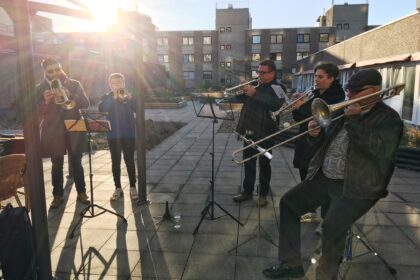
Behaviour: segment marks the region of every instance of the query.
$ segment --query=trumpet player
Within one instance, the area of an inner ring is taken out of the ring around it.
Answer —
[[[76,186],[77,194],[77,201],[86,204],[90,203],[86,192],[84,176],[84,171],[81,162],[83,147],[87,142],[85,133],[69,133],[65,128],[64,119],[71,119],[75,120],[80,119],[79,109],[87,109],[89,105],[89,101],[80,82],[76,80],[68,78],[59,62],[52,58],[47,58],[42,61],[41,65],[44,73],[44,80],[39,83],[36,87],[36,95],[38,99],[39,110],[41,119],[40,125],[41,135],[40,143],[42,156],[51,158],[52,166],[52,176],[53,194],[54,198],[50,205],[51,208],[56,208],[60,206],[64,200],[63,195],[63,174],[64,156],[67,152],[69,156],[69,164],[72,168],[74,181]],[[61,82],[54,82],[62,85],[54,90],[60,90],[60,94],[66,94],[67,98],[75,105],[65,109],[61,104],[57,104],[55,94],[52,89],[53,81],[57,79]]]
[[[248,85],[243,86],[243,94],[235,97],[235,102],[241,102],[243,105],[236,130],[240,134],[251,140],[255,141],[271,134],[278,130],[278,126],[276,122],[270,118],[269,111],[273,111],[278,110],[284,101],[284,99],[280,99],[272,86],[275,85],[276,75],[276,67],[273,61],[265,60],[260,63],[258,70],[259,86],[255,87]],[[257,207],[263,207],[267,205],[267,201],[266,197],[270,188],[271,170],[270,159],[262,155],[259,159],[259,196],[256,201]],[[256,158],[245,163],[245,176],[243,182],[243,191],[233,197],[234,201],[239,203],[253,198],[254,186],[256,178]],[[244,158],[250,157],[258,152],[257,150],[250,148],[243,151]],[[272,146],[271,141],[261,142],[261,148],[266,148]]]
[[[316,269],[316,280],[327,280],[336,279],[341,257],[344,250],[346,233],[352,224],[373,207],[380,198],[384,197],[388,194],[387,187],[394,171],[394,157],[402,132],[403,124],[397,112],[387,105],[379,98],[370,101],[368,97],[355,103],[349,104],[345,110],[344,117],[333,123],[326,129],[317,128],[316,121],[310,121],[308,125],[310,143],[319,143],[319,148],[310,162],[306,179],[290,190],[280,199],[280,207],[279,246],[278,251],[279,265],[263,270],[265,276],[272,278],[302,277],[304,274],[300,249],[300,228],[299,217],[304,213],[317,207],[327,201],[331,202],[323,221],[322,246],[322,253]],[[382,79],[381,75],[376,69],[360,70],[350,78],[346,87],[347,95],[350,101],[377,92],[381,89]]]
[[[129,179],[130,189],[130,197],[134,200],[138,200],[138,194],[136,188],[136,176],[134,159],[135,141],[135,118],[134,114],[136,110],[136,102],[130,93],[127,92],[125,85],[125,78],[123,74],[119,73],[112,73],[107,80],[111,91],[103,96],[99,107],[99,111],[108,113],[107,117],[111,124],[112,131],[107,132],[107,138],[112,160],[112,170],[115,188],[114,192],[109,199],[114,202],[123,196],[121,181],[121,152],[123,155],[124,161],[126,166]]]
[[[330,62],[319,62],[314,68],[314,87],[311,99],[301,98],[301,94],[297,93],[292,97],[296,99],[296,102],[294,102],[292,114],[293,118],[296,122],[301,121],[311,116],[311,105],[314,98],[320,98],[326,101],[327,104],[333,104],[341,102],[345,99],[345,93],[338,79],[339,71],[338,67],[334,64]],[[317,149],[317,147],[308,143],[306,137],[301,137],[296,140],[293,163],[295,168],[298,168],[301,180],[302,182],[306,177],[309,163]],[[319,222],[320,220],[317,216],[315,209],[310,212],[305,214],[301,217],[301,222]],[[299,126],[299,133],[306,131],[308,126],[307,121]],[[328,205],[323,205],[321,212],[322,217]]]

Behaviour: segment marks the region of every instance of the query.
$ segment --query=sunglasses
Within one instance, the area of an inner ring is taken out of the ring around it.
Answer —
[[[354,94],[357,94],[365,90],[369,89],[374,88],[373,86],[369,86],[367,87],[357,88],[345,87],[345,90]]]
[[[56,67],[58,68],[47,70],[48,75],[49,74],[53,74],[55,71],[55,73],[59,73],[63,70],[62,69],[61,67]]]
[[[263,75],[271,72],[273,71],[258,71],[256,72],[260,75]]]

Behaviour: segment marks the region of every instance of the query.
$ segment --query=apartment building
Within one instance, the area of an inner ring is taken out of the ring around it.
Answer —
[[[274,60],[278,69],[277,77],[287,85],[291,85],[294,66],[297,61],[346,39],[368,30],[368,4],[361,4],[351,5],[346,3],[342,5],[333,5],[322,15],[317,19],[318,27],[279,28],[269,29],[253,29],[251,15],[248,8],[235,8],[233,4],[228,4],[224,7],[216,7],[215,30],[199,31],[157,31],[156,35],[158,42],[157,54],[159,63],[165,66],[169,74],[172,87],[199,88],[206,88],[210,86],[219,86],[226,87],[237,84],[242,80],[254,79],[260,61],[266,59]]]

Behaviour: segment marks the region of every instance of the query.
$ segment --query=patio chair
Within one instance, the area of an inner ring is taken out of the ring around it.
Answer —
[[[0,208],[3,208],[1,202],[7,200],[14,198],[19,206],[23,206],[18,195],[24,195],[25,199],[25,205],[29,212],[30,209],[29,196],[26,172],[26,158],[24,154],[13,154],[0,157],[0,204]],[[23,187],[23,191],[19,190]]]

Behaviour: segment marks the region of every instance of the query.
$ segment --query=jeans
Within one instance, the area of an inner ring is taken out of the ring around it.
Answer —
[[[314,209],[330,200],[330,206],[324,218],[322,226],[322,254],[317,268],[316,279],[332,279],[337,272],[344,249],[346,233],[350,226],[370,209],[379,199],[351,199],[341,197],[343,186],[343,180],[334,180],[326,178],[321,171],[311,180],[305,180],[286,193],[280,200],[280,226],[279,249],[278,254],[280,260],[292,264],[301,264],[300,217],[301,215]]]
[[[117,138],[115,139],[108,139],[108,144],[110,149],[112,164],[112,170],[114,182],[116,188],[121,188],[121,166],[120,168],[121,162],[121,151],[123,154],[124,160],[129,178],[130,187],[136,187],[136,176],[135,169],[134,156],[135,138]]]
[[[51,176],[52,174],[53,196],[63,196],[63,173],[64,155],[62,156],[55,156],[51,157],[52,167]],[[82,155],[81,153],[74,155],[69,155],[69,159],[70,159],[69,163],[72,167],[74,180],[77,192],[80,193],[84,193],[86,190],[86,185],[84,177],[84,171],[81,163]]]

